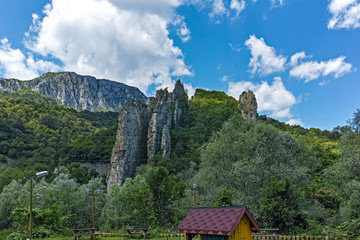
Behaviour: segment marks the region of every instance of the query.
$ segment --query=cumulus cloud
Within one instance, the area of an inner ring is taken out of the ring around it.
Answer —
[[[285,70],[286,57],[281,56],[276,54],[276,50],[272,47],[266,44],[263,38],[258,39],[255,35],[251,35],[249,39],[245,43],[251,52],[252,57],[251,57],[249,65],[252,74],[259,73],[262,77],[276,72],[281,72]]]
[[[244,0],[231,0],[230,7],[230,9],[235,11],[235,17],[236,19],[245,8],[246,5]]]
[[[212,10],[209,14],[210,18],[223,17],[223,16],[228,14],[228,11],[224,4],[222,0],[214,0]]]
[[[252,74],[253,75],[257,73],[263,76],[278,72],[281,72],[290,67],[290,76],[296,77],[304,80],[307,82],[323,77],[331,75],[336,78],[338,78],[352,71],[353,67],[350,63],[345,62],[346,57],[343,56],[325,61],[312,61],[306,60],[311,58],[311,56],[307,56],[304,51],[298,52],[291,56],[290,60],[287,64],[287,58],[276,54],[276,50],[272,47],[266,44],[263,38],[258,39],[255,35],[251,35],[249,39],[244,44],[250,49],[252,57],[250,59],[249,67]],[[323,85],[326,82],[322,82]]]
[[[188,42],[190,40],[191,36],[191,32],[184,20],[184,17],[182,16],[177,16],[176,20],[174,21],[174,25],[177,26],[178,26],[177,33],[177,34],[183,42]]]
[[[289,65],[290,63],[290,66],[294,66],[298,65],[299,60],[306,58],[306,55],[304,51],[300,51],[302,52],[299,52],[295,54],[292,56],[291,57]]]
[[[303,121],[302,123],[301,119],[291,119],[285,123],[288,123],[286,124],[293,125],[298,125],[303,126]]]
[[[291,107],[298,103],[293,94],[285,88],[280,77],[275,77],[273,83],[270,85],[265,81],[259,84],[255,84],[251,82],[245,82],[247,81],[239,82],[230,82],[229,84],[227,94],[237,99],[242,92],[249,90],[253,91],[256,97],[258,105],[258,112],[269,112],[273,117],[280,118],[292,118]]]
[[[319,61],[321,62],[313,61],[300,61],[306,58],[310,58],[305,55],[305,52],[301,52],[294,54],[291,58],[290,64],[293,68],[290,71],[290,76],[296,77],[302,79],[303,79],[307,82],[317,79],[321,77],[325,77],[331,75],[337,78],[343,75],[352,71],[352,65],[345,62],[346,57],[342,56],[326,61]]]
[[[192,98],[190,97],[194,96],[196,89],[197,88],[195,88],[190,84],[184,83],[184,87],[186,92],[187,92],[188,98]]]
[[[183,22],[177,32],[178,36],[181,38],[182,42],[188,42],[190,39],[190,35],[191,33],[189,29],[185,23]]]
[[[26,44],[27,48],[36,53],[45,56],[51,56],[61,61],[65,70],[123,82],[127,84],[139,87],[143,92],[147,91],[148,87],[154,84],[158,87],[173,86],[172,77],[192,74],[190,69],[185,63],[182,51],[174,45],[173,40],[169,38],[168,25],[175,23],[178,17],[173,10],[183,2],[179,0],[156,0],[152,1],[140,0],[52,0],[51,4],[47,4],[44,10],[44,17],[40,18],[36,15],[33,16],[33,23],[27,35]],[[179,34],[184,42],[190,38],[190,32],[185,23],[181,20]]]
[[[27,80],[32,79],[38,76],[40,72],[55,71],[60,70],[60,67],[53,63],[42,60],[35,60],[31,54],[27,56],[24,55],[21,50],[12,48],[10,43],[9,43],[8,39],[4,38],[0,40],[0,72],[4,77],[9,78],[15,78],[23,80]]]
[[[331,0],[328,6],[329,12],[330,12],[332,16],[329,21],[328,24],[328,28],[331,29],[338,29],[345,28],[347,29],[352,28],[356,28],[360,27],[360,0]]]
[[[146,0],[100,0],[103,1],[107,1],[119,9],[123,10],[134,11],[143,14],[155,14],[160,16],[164,18],[170,19],[175,17],[174,13],[175,9],[176,8],[180,6],[186,2],[186,0],[150,0],[152,1]]]

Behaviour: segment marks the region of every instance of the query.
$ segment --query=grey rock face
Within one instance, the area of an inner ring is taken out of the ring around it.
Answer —
[[[146,100],[146,96],[136,87],[131,87],[121,83],[103,79],[99,79],[89,76],[82,76],[72,72],[65,72],[63,73],[48,73],[29,81],[21,81],[13,79],[0,79],[0,91],[17,91],[29,88],[38,93],[46,95],[58,101],[61,105],[74,108],[78,110],[86,110],[95,112],[99,110],[118,111],[126,101],[133,99]]]
[[[166,88],[165,90],[159,90],[156,92],[155,99],[151,99],[148,103],[151,111],[151,116],[149,124],[148,135],[147,148],[149,162],[153,158],[155,154],[161,150],[161,141],[163,129],[166,126],[171,126],[172,114],[171,109],[170,109],[172,101],[171,96]]]
[[[171,149],[171,139],[169,127],[170,126],[166,125],[163,127],[161,141],[161,152],[163,157],[166,158],[170,157]]]
[[[150,162],[156,154],[160,154],[165,158],[170,157],[171,145],[170,129],[179,126],[181,115],[187,105],[187,96],[180,79],[176,84],[173,92],[169,93],[167,89],[157,91],[155,97],[148,98],[147,102],[137,101],[131,101],[125,104],[120,112],[118,126],[116,141],[112,154],[111,161],[111,168],[107,180],[107,185],[108,189],[113,184],[123,184],[126,178],[135,176],[136,167],[142,164]]]
[[[112,151],[112,155],[110,160],[111,166],[107,179],[108,186],[115,184],[123,184],[126,178],[135,176],[136,167],[147,162],[147,150],[146,145],[147,141],[148,121],[149,114],[147,106],[144,102],[137,100],[133,100],[126,103],[121,110],[119,114],[117,134],[116,141]]]
[[[255,95],[252,91],[248,90],[248,92],[244,91],[239,97],[238,106],[242,116],[245,119],[249,119],[256,120],[258,119],[257,106],[258,108],[257,103]]]

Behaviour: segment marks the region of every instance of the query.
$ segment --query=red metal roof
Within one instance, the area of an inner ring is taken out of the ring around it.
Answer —
[[[178,227],[178,231],[181,233],[206,234],[215,235],[223,235],[230,236],[235,230],[240,221],[245,214],[249,218],[251,227],[253,227],[253,230],[258,232],[260,229],[248,210],[245,206],[231,206],[229,207],[205,207],[193,208],[187,215],[183,221]]]

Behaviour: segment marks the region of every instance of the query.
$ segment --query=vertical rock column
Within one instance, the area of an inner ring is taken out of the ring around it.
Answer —
[[[171,95],[166,88],[165,90],[158,90],[156,93],[155,98],[148,98],[148,104],[151,112],[151,116],[149,124],[148,135],[147,148],[148,160],[150,161],[155,155],[161,151],[161,142],[163,133],[163,129],[166,125],[166,128],[170,127],[171,123],[172,116],[171,107]]]
[[[238,106],[240,111],[243,118],[246,119],[258,120],[257,105],[257,103],[255,95],[252,91],[248,90],[248,92],[244,91],[239,97]]]
[[[119,120],[117,132],[116,141],[112,151],[111,166],[107,180],[108,189],[112,184],[116,184],[120,185],[123,184],[126,178],[135,176],[136,167],[147,162],[147,136],[149,117],[148,108],[144,102],[137,100],[129,101],[124,105],[119,114]]]
[[[156,154],[160,154],[165,158],[170,157],[171,149],[171,139],[170,132],[171,128],[180,126],[180,119],[185,107],[187,106],[187,97],[182,82],[178,80],[172,93],[169,93],[167,89],[157,91],[155,97],[148,98],[146,104],[141,101],[130,101],[124,105],[119,114],[119,119],[116,142],[112,152],[111,163],[111,168],[108,175],[107,184],[108,189],[113,184],[122,185],[126,178],[131,178],[135,176],[136,167],[142,164],[148,163],[153,159]]]

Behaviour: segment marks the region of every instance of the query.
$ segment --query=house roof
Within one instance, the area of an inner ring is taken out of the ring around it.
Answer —
[[[215,235],[223,235],[230,236],[235,230],[241,219],[245,215],[249,218],[250,222],[250,226],[252,230],[257,232],[261,230],[248,210],[245,206],[231,206],[229,207],[206,207],[192,208],[183,221],[178,227],[178,231],[182,233],[204,234]]]

